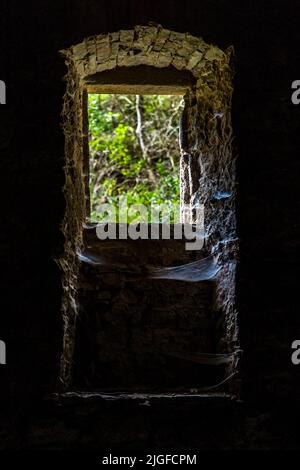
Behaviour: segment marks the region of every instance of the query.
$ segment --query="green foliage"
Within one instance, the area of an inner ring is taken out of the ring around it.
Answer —
[[[100,221],[99,210],[100,205],[104,203],[117,204],[119,196],[126,196],[128,205],[137,204],[143,204],[149,208],[152,204],[166,204],[170,206],[179,203],[179,156],[178,133],[179,118],[183,105],[182,97],[157,95],[153,96],[145,96],[127,95],[89,94],[88,108],[89,122],[90,176],[91,218]],[[139,116],[141,124],[138,128]]]

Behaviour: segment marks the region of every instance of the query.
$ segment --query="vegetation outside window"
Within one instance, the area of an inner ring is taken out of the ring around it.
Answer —
[[[89,135],[91,220],[99,220],[100,216],[99,208],[104,202],[118,207],[118,198],[122,196],[127,198],[127,205],[142,204],[148,208],[153,204],[158,205],[164,204],[170,207],[179,205],[180,193],[179,168],[180,151],[178,142],[179,122],[179,117],[183,108],[183,101],[182,96],[168,95],[132,95],[110,94],[88,94]]]

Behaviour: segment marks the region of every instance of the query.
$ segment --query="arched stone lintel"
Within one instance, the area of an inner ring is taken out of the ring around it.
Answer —
[[[230,68],[230,62],[231,50],[223,51],[215,45],[207,44],[202,38],[198,38],[188,33],[179,33],[165,29],[160,25],[155,26],[137,26],[131,30],[122,30],[118,32],[98,35],[87,38],[81,43],[61,52],[65,55],[67,62],[73,62],[82,83],[87,76],[114,69],[118,67],[132,67],[142,65],[164,68],[172,66],[179,70],[189,71],[196,79],[200,79],[198,86],[202,85],[205,76],[208,83],[209,78],[219,74]]]

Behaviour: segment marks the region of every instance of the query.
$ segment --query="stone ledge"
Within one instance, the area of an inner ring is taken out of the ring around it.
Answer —
[[[102,392],[92,392],[75,391],[56,394],[51,397],[53,401],[58,403],[63,406],[73,406],[82,405],[87,406],[104,405],[126,405],[149,406],[181,406],[214,407],[228,407],[238,402],[235,396],[224,393],[193,393],[189,392],[159,393],[137,393],[115,392],[110,393]]]

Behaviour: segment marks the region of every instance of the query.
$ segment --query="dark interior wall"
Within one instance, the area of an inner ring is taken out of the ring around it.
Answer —
[[[293,429],[299,416],[300,370],[290,362],[291,342],[298,337],[300,323],[297,308],[297,255],[299,240],[296,217],[299,212],[298,188],[299,158],[299,110],[290,101],[290,83],[298,77],[300,31],[296,20],[299,8],[296,1],[241,2],[220,0],[190,1],[98,1],[22,2],[2,0],[0,7],[0,78],[7,83],[7,105],[0,108],[1,123],[0,136],[2,187],[4,191],[2,217],[2,312],[0,322],[0,336],[6,341],[8,366],[1,367],[1,402],[5,407],[23,415],[33,406],[35,398],[55,388],[61,347],[61,298],[60,273],[52,258],[62,252],[63,242],[59,226],[64,212],[63,183],[64,141],[59,122],[65,85],[62,78],[66,70],[58,51],[80,42],[87,36],[127,28],[154,21],[175,31],[189,32],[224,49],[233,44],[236,55],[236,72],[233,111],[233,122],[239,156],[238,167],[238,227],[240,239],[240,257],[237,286],[241,342],[245,352],[242,368],[244,399],[258,408],[255,416],[273,414],[274,420],[283,420],[283,426],[267,432],[283,433],[287,443],[286,428]]]
[[[160,393],[196,390],[203,393],[203,388],[222,382],[228,374],[224,364],[210,366],[199,363],[197,353],[218,353],[219,338],[224,332],[220,325],[220,314],[213,311],[217,279],[203,273],[201,282],[188,282],[186,273],[186,281],[155,277],[155,268],[160,267],[180,266],[198,262],[198,272],[202,262],[207,266],[206,271],[216,270],[212,259],[203,261],[204,251],[186,251],[184,240],[111,240],[101,241],[97,238],[95,229],[90,226],[84,233],[84,249],[79,268],[79,280],[77,302],[79,314],[76,326],[72,381],[68,390],[136,392]],[[192,356],[196,362],[189,360]]]
[[[125,385],[141,390],[142,385],[161,390],[175,385],[164,366],[172,373],[166,356],[188,354],[194,348],[196,331],[189,299],[195,286],[181,285],[181,297],[179,293],[180,287],[169,283],[159,283],[161,294],[156,291],[157,283],[144,283],[139,275],[141,268],[145,272],[152,262],[158,267],[168,262],[162,249],[166,242],[155,245],[154,240],[140,244],[133,242],[133,252],[128,255],[129,245],[118,240],[109,247],[96,237],[82,237],[82,223],[86,221],[82,209],[85,205],[83,183],[89,170],[88,139],[81,137],[82,120],[85,129],[83,103],[85,94],[79,84],[88,82],[112,66],[116,67],[114,81],[120,80],[125,67],[131,68],[131,80],[140,86],[139,75],[143,75],[144,84],[152,63],[153,71],[148,86],[156,80],[163,86],[166,72],[172,78],[166,83],[170,86],[181,71],[184,80],[188,70],[198,80],[194,87],[189,86],[185,91],[185,107],[181,118],[180,149],[181,202],[190,207],[197,207],[198,202],[205,206],[205,245],[197,256],[201,258],[212,252],[220,267],[215,280],[215,292],[208,307],[206,292],[211,294],[211,283],[198,284],[199,293],[194,297],[199,311],[205,309],[206,320],[210,316],[211,324],[206,334],[208,342],[203,343],[205,328],[198,323],[198,353],[232,352],[238,349],[234,304],[235,246],[235,168],[232,147],[231,103],[233,74],[231,65],[232,47],[225,52],[187,33],[177,33],[152,24],[106,35],[92,36],[64,51],[68,66],[67,85],[64,101],[65,168],[66,184],[64,189],[66,208],[63,229],[66,242],[64,255],[59,261],[64,273],[63,316],[68,327],[64,335],[63,376],[68,389],[74,388],[72,369],[76,369],[79,382],[94,390],[114,384],[114,389],[124,390]],[[103,262],[113,272],[123,256],[123,271],[129,271],[111,292],[104,284]],[[151,297],[156,299],[169,322],[164,327],[156,321],[155,305],[149,301]],[[83,267],[87,262],[78,262],[78,250],[99,260],[97,265]],[[188,374],[179,371],[173,357],[179,387],[188,389]],[[200,366],[198,356],[193,383],[205,384],[205,373]],[[228,379],[236,368],[237,354],[226,358]],[[95,347],[93,353],[86,356],[85,366],[78,369],[78,359],[84,356],[92,342]],[[74,337],[76,344],[82,331],[87,340],[79,343],[77,359],[73,356]],[[182,318],[173,330],[176,322],[172,305],[178,304],[180,298],[178,314]],[[133,291],[130,281],[133,269],[137,274]],[[216,193],[227,191],[228,198],[216,199]],[[187,333],[188,323],[183,319],[186,315],[191,319],[191,331]],[[141,298],[139,292],[148,290],[149,296]],[[183,368],[190,369],[187,357],[182,364]],[[152,336],[153,359],[148,343]],[[194,64],[195,55],[202,58],[200,63]],[[212,341],[213,329],[216,334],[214,347]],[[173,245],[175,255],[180,247]],[[153,260],[151,253],[159,255]],[[109,379],[116,372],[115,380]],[[146,71],[142,64],[148,64]],[[105,369],[109,375],[103,376]],[[90,322],[94,318],[96,323]]]

